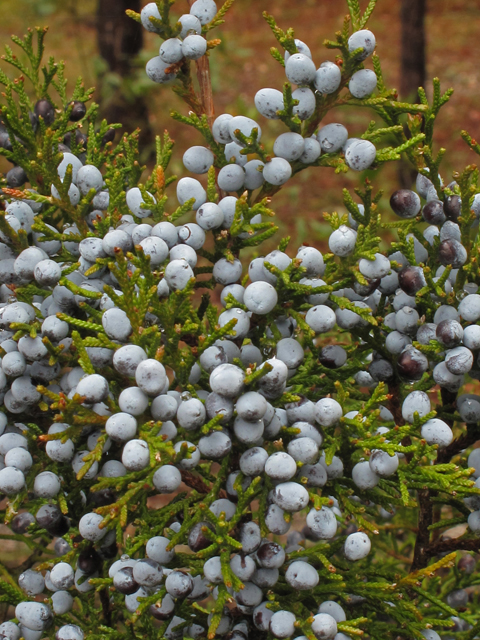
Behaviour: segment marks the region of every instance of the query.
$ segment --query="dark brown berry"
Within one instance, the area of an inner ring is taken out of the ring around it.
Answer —
[[[274,559],[284,550],[281,546],[275,542],[266,542],[259,547],[256,553],[259,563],[263,566],[269,567]]]
[[[421,202],[419,196],[413,191],[406,189],[399,189],[391,196],[390,203],[391,207],[395,214],[402,218],[408,219],[409,218],[413,218],[419,213],[421,206]]]
[[[476,565],[476,561],[474,557],[470,555],[464,555],[459,561],[457,565],[459,570],[464,572],[467,574],[472,574],[475,569]]]
[[[85,574],[90,575],[94,573],[101,567],[102,563],[102,559],[98,552],[92,547],[90,547],[80,553],[78,557],[77,564],[78,568]]]
[[[422,213],[424,220],[430,224],[439,225],[446,221],[446,216],[444,211],[444,207],[443,203],[439,200],[430,200],[423,208]]]
[[[397,367],[401,376],[409,380],[419,380],[428,369],[428,360],[425,355],[415,348],[407,347],[400,355],[397,362]]]
[[[456,609],[460,609],[462,610],[466,608],[468,604],[468,592],[464,589],[456,589],[447,594],[446,598],[447,604],[451,607]]]
[[[26,533],[30,525],[35,522],[35,517],[31,513],[27,512],[23,512],[15,516],[12,521],[10,526],[13,531],[18,534],[22,534]]]
[[[353,290],[359,295],[366,297],[370,295],[379,287],[381,280],[379,279],[375,279],[373,280],[368,280],[367,284],[365,285],[355,281],[353,285]]]
[[[75,132],[75,142],[76,146],[81,146],[86,147],[88,139],[88,137],[78,129]],[[73,136],[71,130],[65,134],[63,142],[71,148],[73,140]]]
[[[442,320],[437,326],[436,333],[436,338],[444,345],[448,348],[452,348],[460,344],[463,338],[463,329],[460,323],[451,319]]]
[[[105,134],[102,139],[102,145],[105,145],[110,142],[113,142],[115,138],[115,133],[116,133],[115,129],[109,129]]]
[[[8,132],[5,130],[1,130],[0,133],[0,148],[2,148],[8,151],[12,151],[13,149]]]
[[[33,130],[36,132],[38,125],[38,119],[34,112],[32,112],[30,111],[28,115],[29,115],[30,124],[31,124]]]
[[[104,489],[99,491],[91,493],[91,498],[96,506],[105,506],[116,502],[116,496],[115,492],[111,489]]]
[[[451,196],[447,196],[444,203],[444,212],[448,219],[457,222],[459,217],[461,214],[461,198],[457,195],[453,195]]]
[[[452,266],[452,268],[457,269],[461,267],[466,261],[467,257],[467,253],[463,245],[458,241],[454,239],[448,239],[441,242],[439,246],[439,260],[442,265],[447,266]]]
[[[38,526],[45,529],[53,526],[59,523],[62,517],[62,514],[60,510],[56,505],[50,504],[43,504],[39,509],[35,517],[37,522]]]
[[[173,599],[168,602],[167,598],[163,598],[161,606],[156,606],[155,604],[150,606],[149,610],[151,614],[155,619],[160,620],[169,620],[175,607]]]
[[[113,585],[117,591],[125,595],[129,595],[135,593],[139,588],[138,584],[133,577],[133,567],[124,567],[115,573],[113,577]]]
[[[77,122],[81,120],[85,116],[86,112],[86,107],[84,103],[80,101],[75,101],[71,102],[72,108],[70,115],[69,120],[73,122]]]
[[[7,183],[10,188],[17,188],[22,186],[26,183],[28,178],[26,173],[23,168],[19,166],[15,166],[7,172],[6,177]]]
[[[369,366],[368,371],[373,380],[377,382],[384,382],[392,379],[394,375],[393,367],[387,360],[379,358],[381,359],[374,359]]]
[[[456,632],[469,630],[471,628],[467,621],[462,619],[458,617],[451,617],[454,622],[454,626],[450,627],[451,631]]]
[[[406,266],[398,273],[399,284],[402,290],[410,296],[414,296],[419,290],[426,286],[426,282],[422,268],[415,266]]]
[[[331,369],[335,369],[340,367],[344,365],[347,360],[347,352],[341,346],[337,345],[329,345],[324,347],[320,351],[319,358],[319,362],[324,366]]]
[[[62,515],[62,516],[58,523],[49,527],[46,527],[47,532],[51,535],[55,537],[60,537],[64,535],[69,531],[70,527],[70,522],[68,518]]]
[[[108,546],[104,546],[100,548],[102,558],[106,559],[110,559],[116,557],[118,553],[118,548],[116,542],[114,542]]]
[[[200,522],[194,526],[191,530],[189,534],[188,541],[188,545],[193,552],[197,552],[202,550],[206,548],[212,544],[211,540],[204,535],[202,529],[207,528],[213,531],[213,528],[211,524],[206,522]]]
[[[55,110],[52,104],[46,99],[42,99],[36,102],[34,109],[34,112],[37,118],[42,118],[44,122],[47,126],[51,125],[55,119]]]

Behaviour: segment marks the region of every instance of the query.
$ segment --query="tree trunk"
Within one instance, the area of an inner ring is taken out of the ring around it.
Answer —
[[[132,73],[132,62],[140,51],[143,45],[143,29],[141,25],[126,15],[125,11],[129,8],[140,13],[141,7],[141,0],[98,0],[97,15],[97,40],[99,51],[108,68],[107,73],[117,74],[121,81],[118,88],[112,89],[112,83],[107,83],[106,73],[100,83],[101,101],[101,115],[106,118],[109,122],[122,124],[128,133],[140,127],[140,147],[143,151],[153,140],[153,133],[149,124],[147,103],[144,97],[135,96],[125,90],[125,82]]]
[[[400,83],[400,95],[403,100],[419,100],[418,87],[424,87],[426,76],[426,39],[425,28],[426,0],[401,0],[400,16],[401,20],[401,60]],[[410,188],[417,173],[403,160],[399,163],[398,176],[401,188]]]
[[[400,91],[403,99],[418,99],[418,87],[423,87],[425,83],[426,71],[426,49],[425,26],[426,0],[401,0],[401,78]]]

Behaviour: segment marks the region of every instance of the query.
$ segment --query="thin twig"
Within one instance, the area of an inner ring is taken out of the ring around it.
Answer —
[[[430,491],[426,489],[418,491],[419,514],[418,519],[418,532],[415,545],[413,562],[410,569],[410,573],[414,572],[427,566],[429,554],[427,550],[429,548],[430,534],[429,528],[433,520],[433,511],[432,504],[430,500]]]
[[[210,489],[205,483],[202,478],[194,474],[189,471],[182,469],[181,471],[182,481],[189,487],[194,489],[200,493],[207,494],[209,493]]]
[[[461,550],[479,552],[480,548],[480,538],[458,539],[449,539],[437,541],[436,543],[429,546],[424,550],[427,557],[432,557],[443,553],[447,553]]]
[[[107,588],[105,588],[100,590],[99,594],[102,607],[103,615],[106,626],[111,627],[112,623],[112,619],[110,605],[110,597]]]
[[[428,528],[432,523],[433,519],[433,509],[430,497],[430,491],[427,489],[418,491],[418,500],[419,508],[416,543],[415,541],[414,555],[410,570],[410,573],[426,566],[428,559],[425,551],[429,544],[430,540],[430,532]],[[398,383],[389,385],[389,406],[397,426],[405,424],[402,413],[400,387]],[[411,438],[408,436],[402,440],[402,445],[407,446],[411,445]],[[411,453],[407,457],[407,463],[411,458]]]
[[[211,489],[204,481],[201,477],[187,470],[182,469],[181,472],[182,480],[186,485],[202,494],[208,494]],[[219,493],[219,497],[223,498],[227,498],[226,492],[222,489]]]
[[[208,56],[204,55],[200,59],[196,61],[197,74],[200,90],[200,96],[203,107],[203,111],[206,115],[209,127],[211,130],[215,117],[213,95],[211,83],[209,60]]]
[[[478,424],[469,424],[467,427],[467,431],[463,435],[456,439],[448,446],[438,452],[437,461],[438,464],[443,464],[449,462],[452,458],[463,450],[471,446],[480,439],[480,428]]]
[[[203,112],[207,118],[208,124],[211,130],[214,119],[214,105],[212,88],[211,83],[209,60],[208,56],[205,55],[196,61],[197,74],[200,90],[200,97],[203,108]],[[195,0],[189,0],[190,7],[192,6]]]

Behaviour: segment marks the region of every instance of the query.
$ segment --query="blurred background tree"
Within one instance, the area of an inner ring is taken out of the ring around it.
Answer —
[[[142,5],[141,0],[98,0],[96,20],[98,52],[105,63],[104,71],[99,78],[101,84],[97,87],[100,93],[101,115],[111,122],[121,122],[127,130],[140,129],[140,146],[148,155],[148,160],[152,158],[154,135],[150,124],[147,99],[144,91],[136,91],[135,72],[135,62],[144,45],[143,30],[141,25],[128,17],[125,12],[128,8],[140,13]]]
[[[401,59],[400,92],[401,99],[419,101],[418,87],[424,87],[426,82],[426,37],[425,26],[426,0],[401,0],[400,14],[401,22]],[[403,188],[409,188],[414,180],[414,171],[403,160],[398,166],[399,185]]]
[[[181,160],[184,149],[197,142],[168,116],[170,107],[184,111],[184,104],[173,102],[170,94],[168,109],[164,101],[165,89],[150,82],[143,71],[147,60],[157,54],[160,41],[154,34],[144,32],[143,38],[136,24],[124,17],[124,8],[138,9],[146,0],[1,0],[0,40],[5,44],[12,33],[22,35],[29,26],[50,25],[47,48],[55,57],[66,60],[68,77],[72,83],[77,75],[83,75],[86,85],[97,87],[95,98],[109,118],[122,122],[128,131],[138,126],[143,130],[144,150],[143,160],[148,162],[152,136],[168,128],[177,145],[173,170],[178,174],[183,171]],[[425,78],[440,77],[443,88],[454,87],[454,96],[441,115],[436,141],[439,146],[449,147],[449,164],[445,171],[445,178],[450,179],[452,170],[472,162],[469,151],[458,135],[462,128],[478,133],[480,118],[480,78],[476,53],[480,21],[480,0],[379,0],[370,26],[376,34],[385,76],[404,98],[412,95]],[[219,34],[223,42],[210,62],[217,114],[225,111],[259,117],[252,102],[254,95],[262,87],[282,87],[285,75],[269,53],[273,38],[261,15],[262,9],[274,14],[280,23],[294,26],[296,36],[309,43],[317,67],[326,58],[321,42],[342,26],[337,4],[327,0],[305,0],[296,3],[286,0],[237,0]],[[341,208],[340,185],[350,186],[350,176],[334,177],[329,171],[318,172],[315,176],[307,170],[282,192],[276,203],[276,210],[284,233],[293,235],[296,244],[314,236],[321,240],[324,231],[321,212]],[[328,115],[329,121],[342,121],[353,135],[372,118],[366,109],[362,114],[340,108]],[[387,194],[402,186],[411,186],[411,173],[400,176],[394,167],[384,167],[376,182]],[[267,139],[281,131],[279,122],[262,120]],[[188,11],[189,0],[177,0],[173,13]],[[303,216],[294,215],[300,205]],[[432,88],[427,82],[427,95]],[[302,188],[308,182],[308,191]]]
[[[402,0],[400,9],[401,23],[401,75],[400,94],[405,100],[414,99],[418,100],[418,87],[425,86],[426,76],[426,39],[425,26],[426,0]]]

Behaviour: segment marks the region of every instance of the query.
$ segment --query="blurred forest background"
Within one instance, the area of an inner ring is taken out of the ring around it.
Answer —
[[[95,100],[100,103],[102,112],[111,122],[121,122],[127,130],[142,128],[142,161],[151,164],[154,136],[167,128],[177,144],[172,170],[178,174],[184,173],[181,158],[186,147],[202,142],[192,131],[172,120],[168,114],[172,108],[185,113],[186,107],[167,87],[154,85],[143,72],[146,61],[157,54],[161,40],[124,16],[125,9],[140,10],[145,2],[136,0],[0,0],[2,18],[0,22],[0,45],[9,44],[10,34],[23,35],[29,26],[49,26],[46,54],[66,61],[66,74],[72,88],[77,76],[82,75],[86,86],[96,86]],[[431,78],[439,76],[444,90],[451,86],[455,91],[451,101],[443,108],[436,132],[436,143],[449,151],[443,166],[443,177],[450,180],[452,172],[475,160],[458,134],[465,128],[475,137],[480,129],[480,71],[479,66],[480,0],[379,0],[368,27],[374,32],[387,86],[397,88],[402,98],[414,98],[418,84],[424,84],[430,96]],[[214,33],[223,41],[210,57],[216,114],[226,112],[258,118],[271,145],[283,126],[278,122],[267,121],[257,113],[253,103],[254,94],[262,87],[282,88],[285,78],[282,68],[270,57],[269,48],[276,43],[261,14],[264,9],[274,15],[282,28],[294,27],[295,36],[309,44],[317,68],[323,60],[334,60],[335,52],[324,49],[322,42],[340,29],[347,10],[345,0],[236,0],[225,24]],[[335,176],[330,169],[312,169],[303,172],[276,197],[275,206],[282,232],[292,234],[296,244],[315,238],[321,242],[326,225],[321,224],[323,211],[342,210],[341,187],[358,185],[357,175]],[[407,167],[386,166],[372,177],[376,187],[385,191],[383,207],[388,208],[388,198],[396,188],[411,185],[412,175]],[[352,137],[361,132],[373,117],[367,110],[340,108],[328,113],[325,123],[337,121],[346,125]],[[171,11],[174,15],[188,12],[189,0],[178,0]]]

